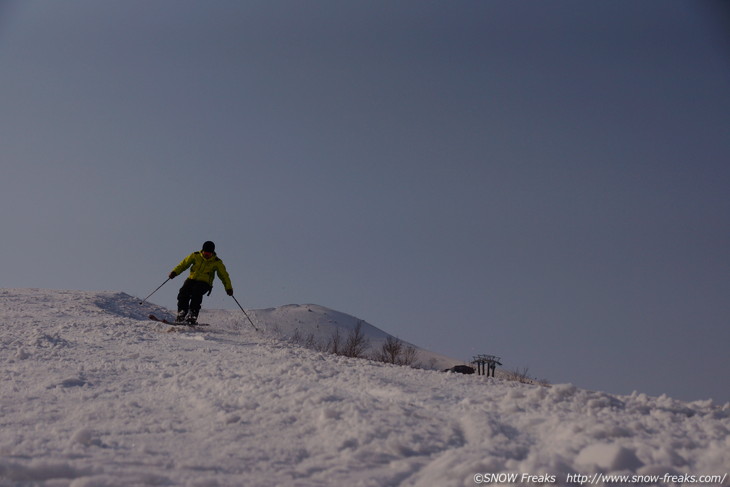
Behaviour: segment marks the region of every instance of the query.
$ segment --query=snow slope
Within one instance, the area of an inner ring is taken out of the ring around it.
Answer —
[[[370,324],[353,316],[321,306],[313,304],[300,305],[296,303],[276,308],[261,310],[252,310],[250,314],[256,322],[261,324],[271,334],[280,338],[292,340],[293,337],[300,337],[296,341],[306,344],[309,337],[316,345],[325,345],[331,340],[335,330],[339,328],[340,338],[343,343],[357,325],[361,325],[361,330],[364,336],[369,340],[370,346],[366,355],[371,356],[378,351],[387,338],[393,336]],[[412,346],[417,350],[416,365],[423,368],[442,370],[464,362],[419,347],[404,341],[404,346]],[[219,311],[208,311],[215,316],[214,321],[227,317],[236,316],[237,312]]]
[[[2,289],[0,297],[0,484],[86,487],[147,485],[220,486],[472,486],[496,473],[537,475],[534,480],[563,485],[582,480],[573,475],[618,474],[662,477],[654,485],[668,484],[672,475],[719,476],[704,485],[730,485],[726,475],[730,465],[730,405],[717,406],[708,401],[689,403],[637,393],[625,397],[580,389],[568,384],[545,387],[382,364],[319,353],[277,339],[274,332],[258,333],[231,311],[201,312],[214,326],[203,332],[166,333],[167,326],[144,319],[148,312],[165,313],[155,305],[138,306],[137,299],[122,293]],[[251,313],[268,328],[275,327],[273,311]],[[512,484],[529,485],[524,477]]]

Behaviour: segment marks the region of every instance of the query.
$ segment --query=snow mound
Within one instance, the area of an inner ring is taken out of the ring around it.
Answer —
[[[332,339],[334,333],[338,331],[343,342],[359,325],[362,333],[370,343],[366,355],[371,356],[377,353],[388,338],[397,338],[361,319],[323,306],[312,304],[291,304],[275,308],[253,311],[253,316],[271,332],[282,338],[307,343],[313,343],[320,346],[325,345]],[[419,347],[413,344],[403,341],[403,345],[413,347],[416,351],[416,365],[423,368],[441,370],[461,363],[460,361]]]
[[[488,474],[507,473],[555,476],[554,484],[567,485],[569,475],[615,474],[720,476],[719,486],[730,464],[730,405],[716,406],[710,401],[689,403],[637,393],[625,397],[580,389],[567,383],[548,387],[390,365],[315,352],[278,339],[273,332],[257,333],[233,312],[212,310],[203,315],[212,325],[208,330],[167,333],[169,326],[144,319],[149,312],[166,313],[164,309],[122,293],[0,289],[0,422],[0,486],[25,485],[84,487],[146,485],[220,486],[323,485],[393,486],[469,486]],[[314,316],[325,329],[331,320],[350,323],[345,315],[306,305],[250,313],[268,328],[279,325],[280,333],[303,316]]]

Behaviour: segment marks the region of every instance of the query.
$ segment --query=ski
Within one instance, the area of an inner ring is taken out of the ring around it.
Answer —
[[[153,314],[151,314],[147,317],[151,320],[169,325],[181,327],[186,327],[193,328],[210,326],[209,324],[203,323],[187,324],[189,323],[180,323],[163,319],[157,317]]]

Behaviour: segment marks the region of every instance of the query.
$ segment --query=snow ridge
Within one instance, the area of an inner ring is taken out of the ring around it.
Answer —
[[[170,312],[123,293],[10,289],[1,289],[0,300],[0,484],[84,487],[147,485],[222,486],[320,485],[396,486],[473,486],[477,475],[499,472],[555,476],[555,484],[566,485],[568,475],[602,473],[724,475],[730,463],[730,405],[716,406],[710,401],[689,403],[637,393],[625,397],[580,389],[568,384],[546,387],[403,367],[315,352],[280,340],[274,331],[258,334],[231,311],[204,311],[202,315],[214,325],[204,332],[165,333],[168,327],[145,319],[148,313]],[[325,312],[304,306],[254,311],[254,317],[270,329],[278,318],[282,330],[289,325],[280,315]],[[349,322],[346,316],[327,310],[327,319]]]
[[[306,345],[308,340],[316,346],[325,346],[332,338],[335,331],[339,331],[340,339],[344,342],[351,333],[360,325],[362,334],[367,338],[370,345],[365,356],[371,356],[377,353],[388,338],[397,338],[374,326],[356,317],[315,304],[292,304],[264,310],[253,310],[252,315],[272,334],[280,338]],[[435,352],[423,349],[413,344],[403,341],[403,346],[412,346],[416,352],[416,359],[414,365],[422,368],[442,370],[461,363],[458,359],[451,358]],[[230,317],[232,312],[226,312]]]

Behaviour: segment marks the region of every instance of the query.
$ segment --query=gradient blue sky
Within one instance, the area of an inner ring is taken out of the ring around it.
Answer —
[[[0,200],[4,257],[0,286],[122,291],[142,297],[156,287],[185,255],[213,239],[232,277],[236,295],[246,308],[266,308],[292,303],[315,303],[350,313],[404,339],[460,359],[484,352],[502,356],[506,369],[526,368],[537,377],[615,393],[667,394],[682,399],[730,400],[730,197],[730,44],[727,9],[714,2],[666,1],[401,1],[308,1],[26,0],[0,3]],[[180,277],[156,294],[152,301],[173,308]],[[236,308],[218,285],[205,307]]]

